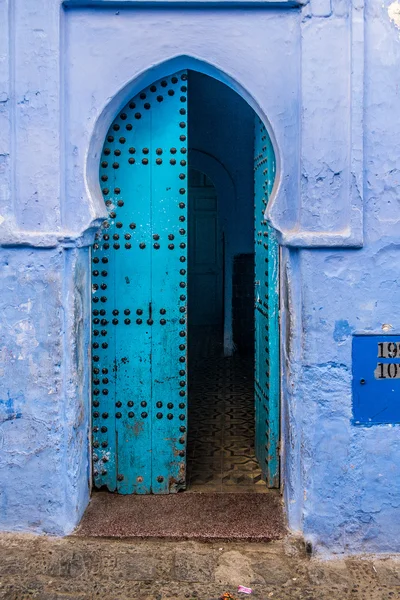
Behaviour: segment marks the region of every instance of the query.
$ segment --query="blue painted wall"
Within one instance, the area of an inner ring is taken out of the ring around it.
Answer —
[[[223,81],[243,96],[268,125],[277,153],[277,185],[268,216],[276,228],[282,245],[282,419],[284,495],[290,528],[303,533],[320,552],[400,551],[400,523],[397,517],[400,500],[400,431],[398,426],[355,427],[351,425],[351,331],[400,332],[399,289],[399,202],[400,168],[398,102],[400,79],[400,25],[398,1],[370,0],[365,8],[360,0],[313,0],[296,9],[178,9],[137,9],[126,1],[127,8],[98,8],[61,7],[59,0],[0,2],[0,175],[1,311],[0,524],[2,529],[67,534],[78,521],[88,500],[88,306],[89,266],[87,248],[105,212],[97,183],[98,159],[106,131],[116,112],[128,98],[160,76],[184,68],[196,69]]]
[[[0,523],[3,530],[36,532],[62,535],[73,528],[88,502],[88,419],[89,415],[87,398],[88,378],[88,323],[84,316],[88,314],[89,281],[87,249],[43,248],[11,247],[1,249],[0,275],[2,295],[1,329],[0,466]]]
[[[397,517],[400,500],[400,426],[383,425],[366,428],[352,426],[351,367],[352,332],[400,332],[399,285],[400,154],[399,150],[400,120],[393,117],[399,83],[400,32],[388,15],[389,3],[367,2],[365,17],[365,97],[363,121],[364,149],[364,246],[361,250],[332,249],[283,251],[283,281],[288,280],[291,292],[284,294],[284,356],[287,367],[284,384],[283,411],[283,434],[286,446],[284,467],[285,495],[291,522],[322,552],[387,552],[400,550],[400,524]],[[321,35],[326,21],[316,19]],[[321,177],[325,181],[325,167],[321,164]],[[306,166],[303,165],[303,180],[306,176]],[[329,185],[336,185],[332,176]],[[340,182],[340,170],[335,177]],[[323,211],[323,196],[320,206]]]

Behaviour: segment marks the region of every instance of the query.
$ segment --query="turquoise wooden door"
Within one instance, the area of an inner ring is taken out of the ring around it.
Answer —
[[[122,494],[174,492],[185,486],[185,459],[187,416],[186,366],[187,242],[187,73],[182,71],[154,83],[132,99],[120,112],[108,131],[100,162],[100,180],[103,195],[109,214],[96,238],[92,251],[92,324],[93,466],[94,484]]]
[[[275,157],[271,141],[263,123],[256,116],[255,123],[255,323],[255,423],[256,431],[255,442],[256,454],[268,487],[279,487],[279,458],[278,454],[279,432],[279,283],[278,244],[273,230],[263,216],[272,190],[275,174]]]

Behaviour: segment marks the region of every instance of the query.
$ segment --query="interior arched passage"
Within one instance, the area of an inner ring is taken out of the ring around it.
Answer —
[[[211,179],[215,186],[220,202],[223,206],[228,206],[233,199],[233,210],[236,211],[237,199],[235,185],[233,180],[230,174],[221,162],[217,160],[214,156],[206,152],[191,147],[189,151],[190,167],[206,174]],[[232,295],[233,255],[230,244],[230,240],[228,238],[224,260],[224,268],[225,272],[224,283],[224,331],[223,344],[225,356],[231,356],[234,350],[232,324]]]

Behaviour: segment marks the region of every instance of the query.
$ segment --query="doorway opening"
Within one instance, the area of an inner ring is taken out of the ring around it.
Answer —
[[[234,257],[231,282],[228,287],[232,289],[232,296],[226,300],[232,303],[234,349],[224,348],[225,258],[226,237],[230,232],[229,215],[224,220],[218,201],[218,193],[211,179],[205,174],[189,167],[188,203],[189,207],[188,296],[188,379],[189,383],[188,404],[187,481],[187,490],[191,492],[250,492],[267,490],[255,453],[254,355],[254,259],[252,226],[247,240],[249,252],[238,254]],[[247,210],[253,212],[252,204]]]
[[[254,380],[255,354],[255,225],[254,202],[255,168],[254,155],[256,126],[254,112],[242,98],[222,83],[197,72],[189,72],[189,174],[188,197],[189,214],[188,297],[188,379],[189,383],[188,408],[187,491],[263,492],[268,490],[255,450],[255,384]],[[221,168],[227,171],[233,184],[228,190],[220,181]],[[212,170],[218,186],[207,173],[207,164],[202,155],[218,163]],[[194,163],[200,170],[193,168]]]
[[[154,83],[131,99],[112,122],[105,141],[100,164],[100,183],[109,214],[97,236],[92,251],[93,471],[95,487],[126,494],[169,493],[177,491],[260,492],[279,486],[278,442],[279,417],[278,249],[274,234],[264,215],[275,177],[275,157],[271,141],[263,123],[241,96],[214,78],[194,71],[181,71]]]

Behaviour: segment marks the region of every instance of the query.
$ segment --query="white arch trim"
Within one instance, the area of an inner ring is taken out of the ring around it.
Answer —
[[[114,95],[104,107],[94,126],[85,162],[85,183],[87,195],[89,202],[89,213],[92,219],[87,229],[92,228],[94,223],[98,227],[101,220],[107,216],[99,182],[99,162],[106,134],[118,111],[135,95],[158,79],[171,75],[179,70],[188,69],[202,73],[220,81],[237,93],[244,99],[264,123],[272,142],[276,160],[276,173],[274,185],[268,207],[269,215],[280,187],[281,175],[281,160],[273,130],[268,118],[263,112],[258,104],[246,89],[232,77],[208,62],[186,55],[180,55],[152,66],[141,72]]]

